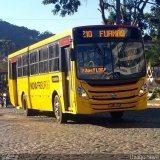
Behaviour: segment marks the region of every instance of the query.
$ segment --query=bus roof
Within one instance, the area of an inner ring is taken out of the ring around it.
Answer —
[[[66,37],[69,36],[71,36],[72,39],[72,30],[75,30],[79,28],[92,28],[105,27],[103,28],[108,27],[122,27],[137,28],[136,26],[126,25],[88,25],[86,26],[81,26],[75,27],[66,31],[62,33],[58,33],[60,34],[55,35],[43,40],[31,45],[24,48],[15,52],[10,54],[8,57],[9,58],[11,58],[19,55],[23,53],[28,52],[28,50],[33,50],[42,46],[53,42]]]
[[[15,52],[10,54],[9,56],[8,54],[8,58],[11,58],[19,55],[23,53],[28,52],[28,50],[33,50],[40,47],[45,45],[56,41],[60,39],[64,38],[68,36],[71,36],[72,39],[72,29],[70,29],[66,31],[55,35],[43,40],[38,42],[26,47]]]
[[[95,25],[81,26],[75,27],[72,29],[85,28],[92,28],[105,27],[103,28],[108,27],[122,27],[126,28],[124,27],[131,28],[139,28],[137,26],[125,25],[120,25],[122,24],[118,25],[107,24],[103,25]]]

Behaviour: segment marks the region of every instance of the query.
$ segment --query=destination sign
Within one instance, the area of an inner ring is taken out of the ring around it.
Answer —
[[[83,73],[104,73],[106,70],[106,68],[97,68],[93,67],[95,68],[82,68],[81,71]]]
[[[108,30],[85,30],[81,31],[83,32],[83,38],[92,38],[97,37],[101,38],[108,37],[113,37],[122,38],[127,37],[127,30],[125,29],[120,29],[114,30],[116,29],[111,30],[112,29]]]
[[[142,41],[142,37],[140,32],[138,28],[134,27],[130,27],[108,26],[92,26],[88,27],[82,27],[74,28],[74,42],[77,43],[86,43],[95,42],[95,43],[99,42],[111,41],[120,41],[125,39],[133,41]]]

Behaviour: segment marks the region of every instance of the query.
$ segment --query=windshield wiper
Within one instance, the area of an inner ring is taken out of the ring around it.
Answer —
[[[103,59],[104,57],[104,50],[103,52],[97,43],[95,43],[96,47],[95,49],[97,53],[101,55],[102,57]]]

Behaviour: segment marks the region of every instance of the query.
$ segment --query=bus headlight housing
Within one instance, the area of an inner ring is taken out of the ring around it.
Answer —
[[[83,98],[87,100],[89,99],[89,98],[86,92],[82,87],[78,86],[77,85],[76,90],[78,95]]]
[[[138,96],[142,96],[148,92],[148,87],[146,83],[142,85],[139,91]]]

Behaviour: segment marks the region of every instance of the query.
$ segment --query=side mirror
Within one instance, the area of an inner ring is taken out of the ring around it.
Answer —
[[[75,53],[73,49],[70,49],[70,53],[71,61],[75,61]]]

